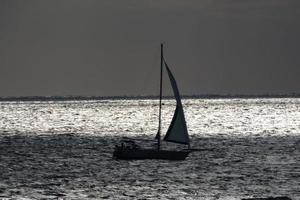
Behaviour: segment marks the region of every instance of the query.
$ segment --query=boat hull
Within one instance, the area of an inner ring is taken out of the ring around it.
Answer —
[[[180,151],[158,150],[154,149],[120,149],[116,148],[113,154],[114,158],[124,160],[135,160],[152,159],[171,160],[185,160],[185,158],[189,155],[190,151],[186,150]]]

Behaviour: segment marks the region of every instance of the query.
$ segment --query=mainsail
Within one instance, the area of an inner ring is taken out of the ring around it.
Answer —
[[[164,64],[166,68],[171,84],[176,101],[176,107],[175,112],[170,125],[164,139],[166,141],[178,143],[187,144],[189,145],[190,143],[189,137],[188,133],[183,109],[179,92],[176,81],[169,68],[165,60],[164,59]]]

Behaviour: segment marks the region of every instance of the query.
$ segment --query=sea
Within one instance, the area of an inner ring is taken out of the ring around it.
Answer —
[[[156,146],[154,139],[158,126],[158,99],[119,99],[52,101],[0,101],[0,199],[14,199],[18,200],[33,199],[125,199],[141,199],[236,200],[253,197],[287,196],[294,200],[300,200],[300,98],[253,98],[249,99],[233,98],[231,99],[182,99],[192,148],[197,148],[202,150],[190,154],[185,161],[149,160],[123,161],[113,159],[112,154],[115,146],[123,139],[135,139],[139,145],[146,147]],[[175,101],[169,99],[163,100],[162,111],[162,134],[167,131],[175,109]],[[163,142],[162,148],[182,149],[187,146]]]

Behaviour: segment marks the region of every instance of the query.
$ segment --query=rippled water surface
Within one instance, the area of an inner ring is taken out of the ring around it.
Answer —
[[[0,199],[139,199],[239,199],[247,197],[286,196],[300,200],[300,99],[221,99],[215,100],[187,99],[183,101],[188,126],[193,148],[209,149],[206,151],[194,152],[184,161],[161,161],[155,160],[133,161],[119,161],[111,159],[114,145],[123,137],[139,139],[152,139],[156,134],[158,123],[158,100],[120,100],[41,102],[0,102]],[[163,107],[163,131],[167,130],[175,108],[175,101],[165,100]],[[162,148],[182,148],[164,143]],[[151,146],[152,142],[140,141],[140,145]]]

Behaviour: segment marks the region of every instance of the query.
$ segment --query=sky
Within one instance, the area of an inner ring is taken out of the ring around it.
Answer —
[[[208,94],[286,94],[300,91],[300,0],[138,0],[25,0],[0,0],[0,96],[26,96],[79,95],[87,96],[158,95],[159,89],[160,43],[164,42],[164,52],[165,58],[177,81],[181,94],[187,95]],[[165,78],[166,94],[171,91]]]

